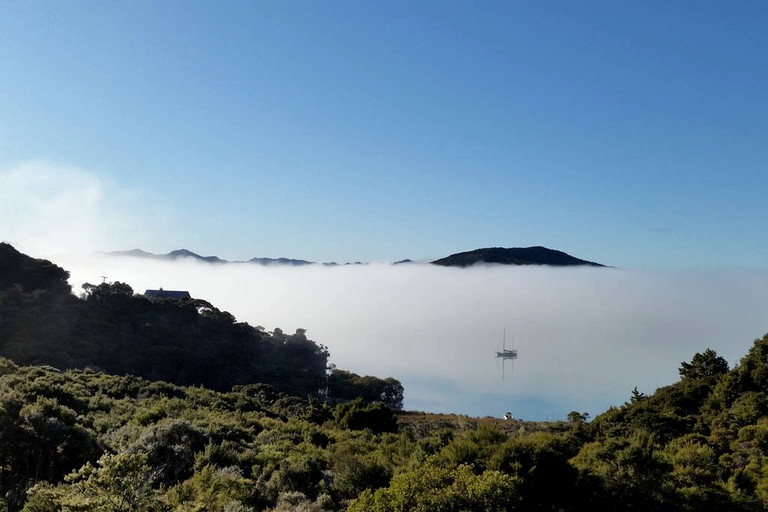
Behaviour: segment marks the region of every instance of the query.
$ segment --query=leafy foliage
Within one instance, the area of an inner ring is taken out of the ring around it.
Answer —
[[[45,260],[35,260],[18,252],[7,244],[1,244],[0,253],[0,354],[22,364],[42,364],[60,368],[93,368],[116,374],[127,374],[184,385],[200,385],[223,392],[238,384],[267,383],[289,394],[303,397],[325,391],[329,355],[327,348],[307,338],[305,329],[298,329],[295,334],[285,334],[278,327],[271,334],[237,321],[230,313],[218,309],[205,300],[151,300],[135,294],[128,283],[84,284],[82,298],[71,296],[67,272]]]
[[[360,397],[353,401],[340,404],[336,409],[336,418],[338,423],[345,428],[356,430],[362,430],[367,429],[376,434],[384,432],[396,432],[397,428],[397,424],[395,419],[391,410],[382,403],[365,404]]]
[[[460,465],[452,469],[428,464],[421,468],[398,475],[394,478],[390,487],[373,491],[367,490],[349,506],[349,512],[384,512],[405,510],[427,512],[438,510],[443,511],[493,511],[510,510],[517,497],[516,480],[510,476],[497,471],[485,471],[478,475],[470,465]]]
[[[682,378],[691,378],[695,379],[708,378],[712,377],[716,378],[725,374],[729,369],[727,361],[723,358],[717,355],[715,351],[708,349],[703,353],[696,353],[690,363],[682,362],[679,372]]]
[[[17,287],[28,292],[33,292],[37,290],[45,290],[53,294],[70,294],[71,288],[68,283],[69,273],[47,260],[41,259],[34,259],[20,253],[9,244],[0,242],[0,290]]]
[[[186,387],[129,376],[112,376],[90,370],[63,371],[0,361],[0,486],[9,511],[39,512],[63,510],[152,511],[232,510],[379,510],[646,510],[683,511],[706,510],[753,511],[768,508],[768,419],[765,392],[754,385],[767,361],[762,352],[767,336],[757,343],[740,365],[724,374],[683,377],[680,381],[648,395],[635,390],[626,404],[609,410],[587,423],[586,413],[572,413],[566,421],[535,424],[522,422],[395,412],[381,402],[367,403],[360,398],[331,407],[317,400],[293,398],[268,384],[250,384],[223,393],[200,387]]]
[[[358,397],[367,402],[381,402],[393,409],[402,409],[404,396],[404,390],[402,384],[394,378],[381,379],[373,376],[361,376],[351,372],[334,368],[328,378],[328,395],[331,400],[336,401],[352,400]]]
[[[281,511],[510,510],[634,510],[676,512],[711,511],[750,512],[768,510],[768,335],[756,340],[746,356],[732,369],[711,349],[680,365],[680,380],[649,393],[629,389],[627,402],[594,417],[573,410],[565,421],[536,423],[402,411],[401,383],[340,370],[326,374],[328,350],[307,338],[303,328],[290,336],[277,328],[270,334],[241,323],[204,301],[151,301],[135,296],[124,282],[87,286],[83,298],[75,298],[64,284],[67,273],[48,262],[28,259],[0,244],[0,252],[13,260],[0,266],[0,351],[16,360],[0,358],[0,506],[10,512],[98,511],[103,512]]]

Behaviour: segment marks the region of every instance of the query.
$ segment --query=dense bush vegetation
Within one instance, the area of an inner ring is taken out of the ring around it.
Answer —
[[[237,385],[260,383],[270,384],[285,393],[301,397],[320,394],[336,401],[351,400],[359,396],[368,402],[381,401],[394,408],[402,407],[403,387],[394,378],[362,377],[350,372],[335,369],[328,377],[328,352],[326,347],[308,339],[303,328],[290,335],[277,328],[270,333],[238,321],[229,312],[221,311],[205,300],[150,300],[134,293],[129,284],[119,282],[83,285],[83,298],[72,296],[67,280],[69,273],[48,261],[34,259],[20,253],[7,244],[0,244],[0,355],[22,364],[46,364],[60,369],[91,368],[115,374],[128,374],[185,385],[201,385],[215,390],[226,391]]]
[[[209,371],[212,381],[186,386],[129,375],[111,375],[93,368],[59,370],[51,366],[25,366],[0,357],[0,508],[10,512],[99,511],[326,511],[347,509],[354,511],[547,511],[764,511],[768,506],[768,337],[758,339],[734,369],[710,349],[680,364],[680,380],[649,395],[629,389],[627,402],[586,421],[586,415],[573,411],[564,422],[537,423],[394,411],[379,400],[399,393],[383,388],[391,383],[336,370],[333,385],[345,391],[361,386],[365,393],[333,400],[321,393],[293,394],[313,389],[312,361],[328,357],[300,331],[293,335],[267,334],[235,322],[211,306],[150,303],[111,286],[91,288],[85,301],[69,296],[65,277],[47,262],[45,271],[25,283],[55,282],[55,287],[24,288],[24,273],[9,264],[0,264],[0,331],[3,350],[24,360],[26,347],[42,358],[46,347],[63,362],[109,360],[95,333],[115,335],[125,357],[132,357],[127,344],[133,335],[153,353],[157,375],[168,363],[157,341],[166,335],[180,347],[193,349],[209,335],[225,346],[216,353],[223,365]],[[267,345],[257,353],[278,359],[249,359],[249,375],[267,376],[260,382],[243,379],[227,390],[214,371],[229,371],[228,354],[251,357],[238,342],[243,331]],[[290,360],[279,354],[279,345],[306,356],[309,367],[284,378],[269,372]]]
[[[0,492],[9,511],[112,510],[400,510],[644,510],[684,511],[705,510],[755,511],[768,509],[768,389],[764,382],[768,369],[768,335],[758,341],[737,367],[728,371],[714,353],[698,354],[681,366],[681,380],[648,396],[634,391],[623,406],[610,409],[587,424],[582,414],[572,413],[567,422],[533,423],[391,411],[381,403],[372,405],[358,399],[333,406],[318,399],[298,399],[265,384],[241,386],[227,392],[148,381],[134,376],[114,376],[91,370],[58,371],[49,367],[19,366],[6,359],[0,360]],[[701,366],[693,374],[689,365]]]

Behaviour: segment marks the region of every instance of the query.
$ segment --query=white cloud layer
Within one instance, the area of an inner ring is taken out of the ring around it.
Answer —
[[[141,293],[147,288],[186,289],[251,324],[291,331],[306,327],[311,338],[329,347],[333,364],[357,373],[397,377],[406,387],[406,407],[417,410],[498,416],[507,411],[526,419],[563,419],[571,409],[595,415],[627,400],[634,386],[646,394],[677,380],[679,363],[710,347],[734,364],[747,352],[753,340],[768,331],[765,313],[768,309],[768,274],[754,271],[650,272],[600,268],[492,267],[461,269],[437,267],[426,264],[342,266],[267,267],[250,264],[207,265],[192,261],[168,262],[96,255],[93,251],[139,247],[152,251],[152,242],[173,243],[172,219],[147,194],[119,189],[84,169],[33,162],[0,172],[0,240],[8,241],[30,256],[48,258],[70,271],[76,292],[83,282],[124,281]],[[520,358],[507,366],[504,380],[495,353],[506,328],[508,342],[519,349]]]
[[[102,256],[85,256],[58,262],[72,272],[71,283],[78,288],[83,281],[100,282],[100,276],[129,283],[137,293],[149,288],[184,289],[251,324],[288,331],[306,327],[309,337],[329,347],[333,364],[357,373],[399,378],[406,388],[406,408],[427,411],[497,416],[508,410],[525,419],[563,419],[571,409],[596,414],[627,401],[634,387],[645,394],[677,380],[679,364],[710,347],[733,364],[745,355],[753,340],[768,331],[766,320],[768,274],[740,272],[658,273],[601,268],[494,267],[455,269],[425,264],[281,267],[244,264],[209,265],[191,261],[170,262]],[[505,377],[495,354],[506,328],[507,342],[519,350],[519,360],[506,363]]]
[[[0,171],[0,239],[30,252],[40,251],[57,253],[94,251],[109,247],[125,248],[127,243],[140,244],[151,244],[163,225],[170,223],[171,217],[147,194],[108,183],[97,174],[81,168],[55,164],[44,161],[31,161]],[[150,225],[156,229],[147,230]]]

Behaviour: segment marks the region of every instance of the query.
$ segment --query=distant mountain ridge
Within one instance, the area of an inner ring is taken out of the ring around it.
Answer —
[[[504,248],[500,247],[484,248],[458,253],[432,261],[431,264],[446,266],[465,267],[477,264],[526,265],[571,266],[585,266],[606,267],[602,264],[580,259],[561,251],[539,246],[522,248]],[[111,255],[166,260],[175,260],[185,258],[189,258],[212,264],[235,263],[249,263],[263,265],[298,266],[320,264],[309,260],[282,257],[278,258],[256,257],[244,261],[240,260],[231,261],[214,256],[203,256],[187,249],[177,249],[165,254],[155,254],[137,248],[125,251],[114,251],[107,253]],[[391,263],[394,265],[416,263],[408,258]],[[321,264],[331,266],[341,265],[335,262]],[[361,261],[342,265],[362,265]]]
[[[504,248],[498,247],[484,248],[458,253],[434,261],[431,263],[443,266],[467,267],[476,264],[530,265],[569,266],[585,266],[606,267],[601,264],[576,258],[564,252],[540,246],[523,248]]]
[[[255,257],[247,261],[254,263],[270,265],[271,264],[291,265],[296,266],[314,264],[314,262],[298,259],[293,259],[281,257],[279,258],[271,258]]]
[[[299,266],[298,265],[314,264],[314,262],[304,260],[287,258],[267,258],[255,257],[246,261],[231,261],[220,258],[217,256],[203,256],[187,249],[177,249],[165,254],[157,254],[145,251],[139,248],[123,251],[113,251],[106,254],[117,256],[124,256],[153,259],[170,260],[174,260],[184,258],[190,258],[209,263],[253,263],[265,265],[274,264]]]

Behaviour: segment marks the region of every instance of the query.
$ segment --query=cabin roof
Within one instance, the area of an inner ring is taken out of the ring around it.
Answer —
[[[148,298],[159,298],[177,300],[189,299],[191,297],[188,291],[182,290],[164,290],[162,287],[156,290],[149,289],[144,292],[144,296]]]

